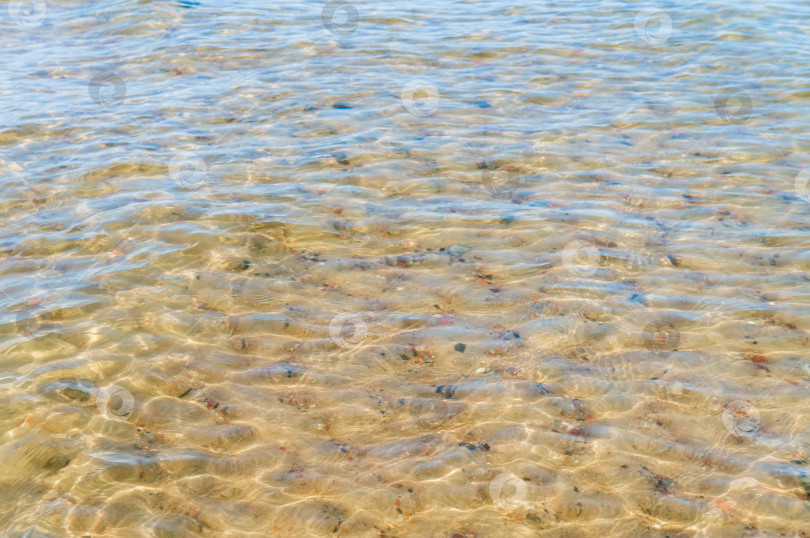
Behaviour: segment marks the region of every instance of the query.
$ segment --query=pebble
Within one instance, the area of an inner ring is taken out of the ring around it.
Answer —
[[[461,256],[465,254],[471,250],[471,247],[461,244],[453,244],[447,249],[448,253],[452,256]]]

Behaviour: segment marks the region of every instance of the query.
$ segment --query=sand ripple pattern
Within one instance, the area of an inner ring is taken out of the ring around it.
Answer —
[[[808,97],[808,5],[795,1],[766,1],[753,8],[724,0],[712,3],[440,2],[100,2],[11,1],[0,20],[4,59],[0,140],[0,535],[33,536],[807,536],[810,528],[810,364]]]

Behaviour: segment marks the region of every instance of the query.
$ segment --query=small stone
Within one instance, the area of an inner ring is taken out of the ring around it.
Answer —
[[[461,353],[464,353],[466,349],[466,345],[463,343],[458,343],[454,345],[454,350]]]
[[[681,396],[684,392],[684,388],[682,383],[678,381],[676,381],[670,385],[669,390],[670,394],[677,396]]]
[[[330,159],[330,164],[337,163],[343,165],[350,165],[348,158],[346,154],[342,152],[335,152]]]
[[[455,244],[448,247],[448,251],[451,256],[461,256],[470,251],[471,247],[461,244]]]

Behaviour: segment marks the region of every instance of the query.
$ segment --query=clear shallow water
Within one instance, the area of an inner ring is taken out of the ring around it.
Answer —
[[[2,132],[0,315],[0,533],[11,536],[361,535],[366,536],[806,536],[810,526],[808,460],[808,214],[807,7],[798,2],[736,3],[419,3],[404,7],[358,2],[331,13],[323,3],[198,2],[11,4],[3,18]]]

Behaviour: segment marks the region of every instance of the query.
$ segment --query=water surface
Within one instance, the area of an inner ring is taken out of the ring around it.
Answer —
[[[11,536],[756,536],[808,536],[810,525],[808,382],[810,180],[807,6],[801,2],[420,2],[404,4],[184,0],[104,3],[68,1],[10,3],[2,18],[0,252],[0,534]]]

